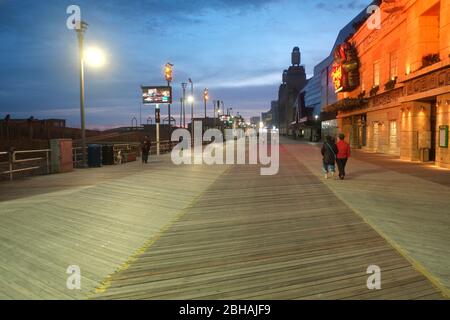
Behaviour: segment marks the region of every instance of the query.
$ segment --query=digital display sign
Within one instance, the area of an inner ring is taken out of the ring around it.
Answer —
[[[142,92],[143,104],[171,104],[172,102],[172,88],[168,86],[146,86],[144,87],[140,87],[142,88]]]

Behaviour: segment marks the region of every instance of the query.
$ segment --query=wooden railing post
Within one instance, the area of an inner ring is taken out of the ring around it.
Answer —
[[[46,160],[47,172],[48,176],[50,174],[50,170],[49,157],[50,152],[48,150],[46,153]]]
[[[10,181],[13,181],[13,165],[14,151],[9,151],[8,156],[9,154],[9,171]]]

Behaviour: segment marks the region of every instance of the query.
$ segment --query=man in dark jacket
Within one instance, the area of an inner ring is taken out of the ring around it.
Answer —
[[[321,151],[323,158],[323,170],[325,179],[329,179],[329,175],[330,173],[333,178],[335,173],[335,168],[336,156],[338,152],[337,146],[336,145],[332,137],[330,136],[326,136],[326,138],[321,150]]]
[[[149,137],[147,136],[145,136],[145,137],[142,143],[141,143],[142,161],[144,163],[148,163],[148,160],[151,148],[151,142]]]

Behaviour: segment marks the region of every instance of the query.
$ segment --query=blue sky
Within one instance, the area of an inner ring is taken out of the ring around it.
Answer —
[[[299,46],[308,75],[312,74],[314,66],[328,55],[339,31],[371,1],[365,0],[341,0],[337,5],[330,1],[310,0],[199,0],[180,1],[170,0],[131,0],[127,1],[111,0],[47,0],[43,1],[19,0],[0,0],[0,118],[9,113],[14,117],[66,118],[71,126],[79,126],[79,95],[76,34],[66,28],[66,8],[72,4],[80,5],[82,18],[90,24],[86,37],[86,45],[102,47],[107,56],[107,65],[101,69],[86,68],[86,98],[88,127],[101,128],[117,125],[129,125],[133,116],[139,117],[140,97],[139,85],[163,84],[163,66],[167,61],[175,64],[174,85],[175,100],[179,101],[182,81],[192,78],[196,87],[196,98],[201,99],[203,88],[209,87],[211,99],[219,99],[246,117],[254,116],[269,109],[271,100],[276,99],[282,71],[290,65],[290,53],[294,46]],[[143,119],[154,113],[152,107],[143,107]],[[197,105],[196,114],[202,115],[203,103]],[[173,112],[179,115],[179,103],[174,103]],[[212,114],[212,104],[207,107]]]

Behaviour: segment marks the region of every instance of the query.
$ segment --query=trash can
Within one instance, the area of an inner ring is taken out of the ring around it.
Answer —
[[[91,167],[101,167],[102,165],[102,149],[101,145],[90,144],[92,145],[88,145],[88,166]]]
[[[102,148],[102,164],[105,165],[114,165],[114,147],[111,145],[104,145]]]

